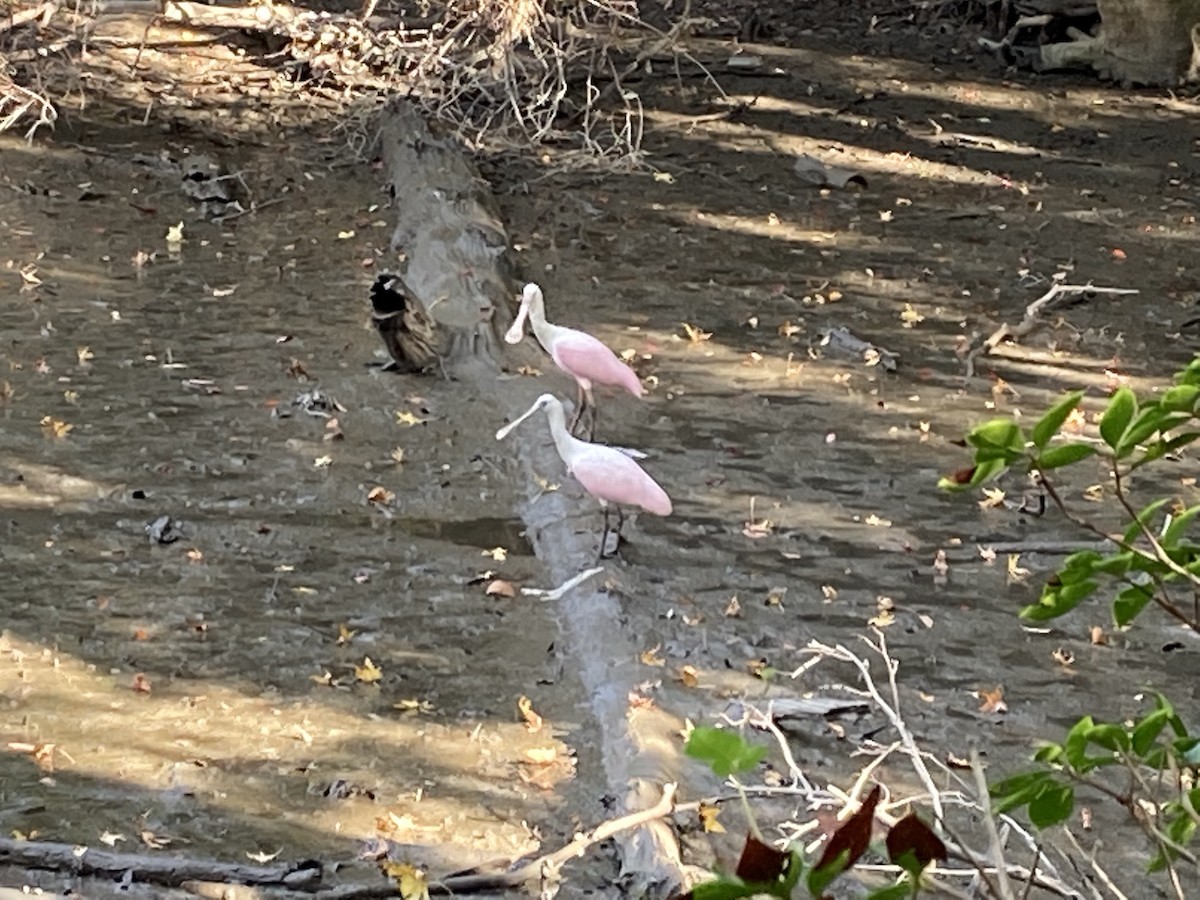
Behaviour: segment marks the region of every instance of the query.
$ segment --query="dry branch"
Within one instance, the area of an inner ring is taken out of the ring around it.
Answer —
[[[262,866],[160,855],[121,853],[62,843],[0,839],[0,864],[67,872],[77,876],[128,877],[134,881],[167,886],[178,886],[190,881],[201,881],[278,887],[296,890],[312,890],[320,883],[321,866],[311,861],[294,865]]]
[[[1044,315],[1060,297],[1087,294],[1132,295],[1140,292],[1136,289],[1128,289],[1056,283],[1040,297],[1027,306],[1022,320],[1017,326],[1011,326],[1005,323],[998,328],[980,345],[969,352],[966,357],[966,378],[974,377],[976,360],[981,356],[989,354],[1005,341],[1016,341],[1026,336],[1044,323]]]

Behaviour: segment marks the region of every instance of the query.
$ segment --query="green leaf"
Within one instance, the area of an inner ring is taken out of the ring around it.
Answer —
[[[1020,425],[1011,419],[997,418],[986,422],[972,429],[966,436],[967,443],[975,448],[975,463],[979,465],[999,460],[1009,465],[1015,462],[1023,456],[1025,451],[1025,437]]]
[[[1099,427],[1101,437],[1109,447],[1116,450],[1129,427],[1137,411],[1137,400],[1132,390],[1123,386],[1117,390],[1111,398],[1108,406],[1101,419]]]
[[[1038,603],[1023,608],[1019,613],[1020,617],[1032,621],[1043,621],[1061,616],[1069,612],[1097,590],[1099,586],[1097,582],[1089,580],[1067,585],[1047,585]]]
[[[1132,567],[1138,554],[1133,551],[1126,551],[1107,556],[1097,562],[1093,568],[1094,572],[1110,575],[1115,577],[1119,577],[1127,573]]]
[[[1069,785],[1054,784],[1045,790],[1029,804],[1028,811],[1030,820],[1035,827],[1042,829],[1061,823],[1070,817],[1074,808],[1074,788]]]
[[[1063,744],[1065,756],[1068,763],[1072,768],[1079,769],[1085,758],[1087,746],[1087,733],[1096,726],[1091,716],[1086,716],[1081,719],[1071,728],[1066,737]]]
[[[1109,723],[1102,723],[1095,726],[1086,733],[1086,739],[1088,743],[1097,745],[1115,753],[1127,752],[1130,748],[1131,742],[1130,736],[1125,729],[1117,725]]]
[[[715,774],[722,777],[752,769],[765,757],[767,750],[765,746],[747,743],[739,734],[726,729],[720,729],[709,726],[698,726],[692,730],[685,748],[687,755],[706,762]]]
[[[1114,448],[1118,458],[1125,456],[1132,452],[1138,445],[1160,429],[1165,429],[1170,413],[1156,404],[1152,404],[1143,408],[1118,441],[1118,446]]]
[[[1131,734],[1131,750],[1138,756],[1144,757],[1149,751],[1173,715],[1170,709],[1159,708],[1153,711],[1136,724]]]
[[[1096,454],[1097,450],[1096,445],[1078,442],[1073,442],[1054,447],[1044,451],[1036,459],[1035,465],[1039,470],[1046,471],[1073,464]]]
[[[989,786],[989,794],[994,798],[993,811],[998,814],[1026,805],[1054,783],[1052,775],[1045,771],[1033,771],[1008,778]]]
[[[806,885],[811,896],[819,898],[823,896],[826,888],[843,872],[848,868],[847,864],[851,854],[850,850],[844,850],[833,859],[809,872]]]
[[[1164,393],[1159,402],[1164,409],[1174,412],[1178,411],[1195,413],[1197,400],[1200,399],[1200,385],[1192,384],[1182,384],[1169,389]]]
[[[1097,566],[1104,558],[1095,550],[1083,550],[1071,554],[1064,560],[1061,568],[1056,576],[1060,585],[1067,585],[1079,583],[1091,577]]]
[[[1118,593],[1112,604],[1112,611],[1114,623],[1117,627],[1123,628],[1129,625],[1153,599],[1152,587],[1148,585],[1135,585],[1127,588]]]
[[[1173,517],[1160,538],[1160,544],[1167,549],[1172,549],[1177,546],[1180,540],[1185,534],[1192,521],[1200,512],[1200,505],[1196,505],[1186,509],[1178,515]]]
[[[1191,385],[1200,385],[1200,353],[1189,364],[1175,376],[1175,380],[1180,384]]]
[[[1041,451],[1058,432],[1066,420],[1077,407],[1085,393],[1085,390],[1077,390],[1067,394],[1045,413],[1033,428],[1031,438],[1034,446]]]
[[[1189,766],[1195,767],[1200,766],[1200,738],[1187,737],[1178,739],[1175,743],[1173,748],[1180,761]],[[1196,808],[1200,809],[1200,805]]]
[[[1034,761],[1050,764],[1057,764],[1061,762],[1064,754],[1062,746],[1058,744],[1048,743],[1040,748],[1035,754]]]
[[[773,893],[773,886],[766,886],[745,882],[733,876],[721,875],[715,880],[695,885],[691,890],[689,896],[695,900],[738,900]]]
[[[875,890],[867,894],[867,900],[905,900],[909,897],[916,896],[917,886],[910,880],[901,880],[895,884]]]
[[[1149,526],[1150,520],[1159,509],[1169,502],[1171,498],[1159,498],[1146,505],[1137,515],[1135,520],[1125,531],[1123,537],[1123,543],[1127,545],[1134,543],[1136,539],[1142,536],[1144,529]]]

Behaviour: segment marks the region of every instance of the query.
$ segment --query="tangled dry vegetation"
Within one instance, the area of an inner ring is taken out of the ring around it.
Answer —
[[[281,110],[308,111],[355,123],[387,97],[408,96],[474,148],[500,149],[558,143],[593,156],[636,161],[641,139],[641,113],[636,94],[623,88],[622,81],[649,58],[680,54],[679,37],[689,21],[687,4],[659,28],[640,19],[636,0],[451,0],[419,3],[416,13],[385,10],[378,0],[368,0],[356,12],[255,0],[243,6],[221,6],[173,0],[91,0],[70,6],[47,0],[0,0],[0,130],[18,129],[28,137],[54,123],[60,110],[113,102],[147,121],[164,107],[228,115],[232,108],[278,122]]]

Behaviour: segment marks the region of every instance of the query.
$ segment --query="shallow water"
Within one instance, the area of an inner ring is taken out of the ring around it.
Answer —
[[[196,220],[172,179],[136,168],[97,138],[91,151],[3,144],[5,182],[57,188],[60,198],[3,191],[0,327],[9,397],[0,408],[0,562],[6,575],[0,655],[1,827],[44,838],[142,848],[167,837],[172,850],[241,860],[248,851],[350,859],[370,837],[450,848],[454,861],[520,854],[605,815],[597,731],[569,647],[589,638],[601,654],[610,635],[578,635],[556,605],[484,592],[494,577],[550,587],[520,523],[541,490],[516,479],[511,448],[495,445],[495,399],[434,379],[397,378],[367,367],[381,351],[366,321],[366,288],[387,256],[390,227],[375,173],[265,152],[229,157],[260,195],[286,201],[223,226]],[[1023,553],[1024,579],[978,557],[976,544],[1069,539],[1064,523],[937,494],[936,476],[963,463],[954,439],[997,408],[1035,414],[1062,388],[1086,383],[1100,397],[1109,365],[1138,385],[1158,383],[1193,352],[1186,338],[1169,338],[1197,288],[1177,274],[1191,250],[1133,226],[1117,234],[1061,224],[1097,173],[1061,170],[1046,184],[1027,161],[1003,160],[1010,177],[1033,184],[1044,210],[997,181],[985,159],[942,160],[941,178],[915,173],[894,147],[831,116],[807,121],[764,113],[691,131],[652,134],[651,151],[677,168],[673,183],[643,177],[550,176],[521,164],[493,173],[524,271],[545,286],[549,316],[634,351],[652,390],[644,402],[600,393],[599,437],[649,452],[645,465],[676,500],[672,518],[638,517],[602,582],[619,606],[620,636],[650,655],[619,662],[669,726],[714,719],[732,696],[788,696],[856,684],[853,672],[826,666],[796,680],[756,678],[763,666],[790,673],[810,639],[856,647],[886,597],[896,612],[885,633],[899,668],[908,725],[939,757],[981,747],[994,772],[1008,772],[1084,710],[1115,718],[1135,714],[1148,687],[1195,704],[1196,643],[1157,618],[1093,647],[1087,629],[1109,617],[1094,605],[1036,632],[1015,619],[1056,558]],[[1015,320],[1040,290],[1021,286],[1019,266],[1050,278],[1065,260],[1080,260],[1078,278],[1145,286],[1138,304],[1095,303],[1028,343],[1049,359],[989,360],[995,377],[965,382],[954,350],[960,336]],[[800,726],[792,750],[812,778],[844,784],[856,769],[851,739],[893,737],[875,713]],[[808,152],[833,132],[872,172],[872,190],[856,195],[806,191],[792,183],[787,152]],[[1104,187],[1129,205],[1160,188],[1154,158],[1187,158],[1187,136],[1131,122],[1108,146],[1145,163]],[[821,351],[819,332],[839,325],[900,355],[895,374]],[[497,390],[571,393],[571,385],[528,345],[513,354],[543,374]],[[1042,123],[996,108],[996,128],[1046,139]],[[178,542],[153,544],[144,527],[164,514],[177,520]],[[981,713],[977,690],[1004,686],[1008,714]],[[896,107],[915,121],[938,112],[938,103],[902,95]],[[294,401],[317,389],[341,408],[314,416]],[[547,774],[523,754],[550,746],[568,763]],[[515,709],[524,694],[547,724],[531,733]],[[991,218],[963,223],[946,214],[983,202]],[[108,200],[78,204],[73,186],[88,182]],[[1087,121],[1086,95],[1054,113]],[[1197,490],[1168,475],[1164,483],[1192,504]],[[164,236],[180,220],[187,240],[173,253]],[[946,580],[931,569],[937,549],[951,554]],[[557,469],[545,472],[564,494],[579,492]],[[696,667],[698,688],[675,676],[683,664]],[[1119,241],[1128,263],[1096,249]],[[681,321],[712,335],[690,343]],[[818,94],[839,109],[845,87]],[[1052,659],[1058,647],[1075,654],[1070,668]],[[585,504],[579,532],[598,530]],[[905,303],[925,318],[906,328]]]

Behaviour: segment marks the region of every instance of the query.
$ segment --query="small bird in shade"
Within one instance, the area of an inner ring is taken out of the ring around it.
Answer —
[[[441,363],[434,323],[418,302],[407,293],[400,277],[389,273],[381,273],[369,290],[373,309],[372,320],[392,360],[383,370],[405,373],[423,372]]]

